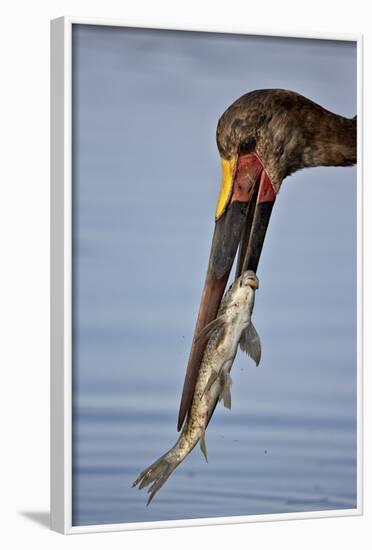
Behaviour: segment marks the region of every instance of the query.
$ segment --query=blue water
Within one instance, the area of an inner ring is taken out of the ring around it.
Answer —
[[[77,26],[74,30],[74,84],[73,185],[74,189],[73,434],[73,525],[81,525],[323,510],[349,509],[356,507],[356,172],[354,168],[319,168],[302,171],[285,181],[276,201],[259,268],[260,288],[256,294],[254,321],[262,340],[263,354],[259,369],[239,351],[233,369],[232,411],[218,406],[207,431],[208,465],[197,447],[171,477],[147,509],[146,494],[130,487],[137,474],[175,443],[178,405],[209,252],[220,173],[214,135],[217,118],[238,95],[250,89],[271,86],[295,89],[348,117],[355,113],[355,45],[342,43],[174,33]]]

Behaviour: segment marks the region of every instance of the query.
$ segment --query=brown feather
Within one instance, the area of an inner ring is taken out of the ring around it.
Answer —
[[[293,91],[279,89],[255,90],[244,95],[234,102],[224,113],[219,120],[217,128],[217,144],[222,157],[228,159],[238,152],[242,144],[250,140],[255,143],[255,151],[262,160],[274,186],[278,189],[285,177],[302,168],[318,166],[348,166],[356,163],[356,132],[357,124],[356,117],[350,119],[331,112],[307,98]]]

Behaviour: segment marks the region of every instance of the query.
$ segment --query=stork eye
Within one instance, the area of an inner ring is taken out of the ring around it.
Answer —
[[[253,136],[249,136],[240,144],[239,151],[240,154],[246,154],[250,153],[254,151],[256,146],[256,141],[254,137]]]

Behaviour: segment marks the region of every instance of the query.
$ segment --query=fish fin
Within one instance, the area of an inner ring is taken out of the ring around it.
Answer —
[[[215,403],[208,416],[208,418],[206,424],[206,429],[212,417],[216,407],[219,401],[218,398],[215,402]]]
[[[155,495],[164,484],[170,476],[172,472],[173,468],[172,469],[169,473],[168,473],[159,478],[157,481],[152,484],[148,491],[149,495],[146,505],[148,507]]]
[[[229,373],[222,373],[221,388],[220,400],[221,399],[223,399],[224,406],[229,409],[231,410],[231,389],[232,381],[231,377]]]
[[[161,456],[157,461],[143,471],[133,483],[132,487],[138,487],[139,490],[150,485],[148,491],[150,495],[147,502],[147,506],[148,506],[158,491],[165,483],[173,471],[178,466],[178,462],[174,463],[168,462],[166,458],[167,454]]]
[[[220,372],[212,372],[205,387],[202,394],[203,397],[205,393],[208,392],[216,380],[218,379]]]
[[[204,456],[207,463],[208,463],[208,458],[206,445],[205,438],[205,430],[204,430],[200,438],[200,448]]]
[[[261,345],[260,338],[252,322],[243,331],[240,340],[240,346],[241,350],[248,354],[255,362],[257,367],[259,365],[261,357]]]
[[[233,360],[234,360],[234,356],[232,359],[231,357],[225,360],[224,360],[221,366],[218,371],[213,371],[210,376],[206,386],[203,391],[202,396],[211,389],[212,386],[221,375],[222,372],[222,376],[224,371],[225,370],[223,370],[226,364],[230,363],[229,367],[230,367]]]
[[[210,337],[215,330],[218,330],[222,328],[225,322],[225,320],[223,316],[219,316],[214,320],[207,324],[198,334],[195,339],[195,342],[200,341],[204,341],[210,338]]]

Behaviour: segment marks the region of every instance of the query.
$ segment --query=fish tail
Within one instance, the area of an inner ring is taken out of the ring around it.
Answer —
[[[180,461],[170,460],[169,452],[162,456],[142,472],[134,482],[132,486],[133,487],[137,486],[139,490],[150,485],[148,490],[149,496],[147,503],[147,507],[161,487],[162,487],[176,467],[179,465]]]

